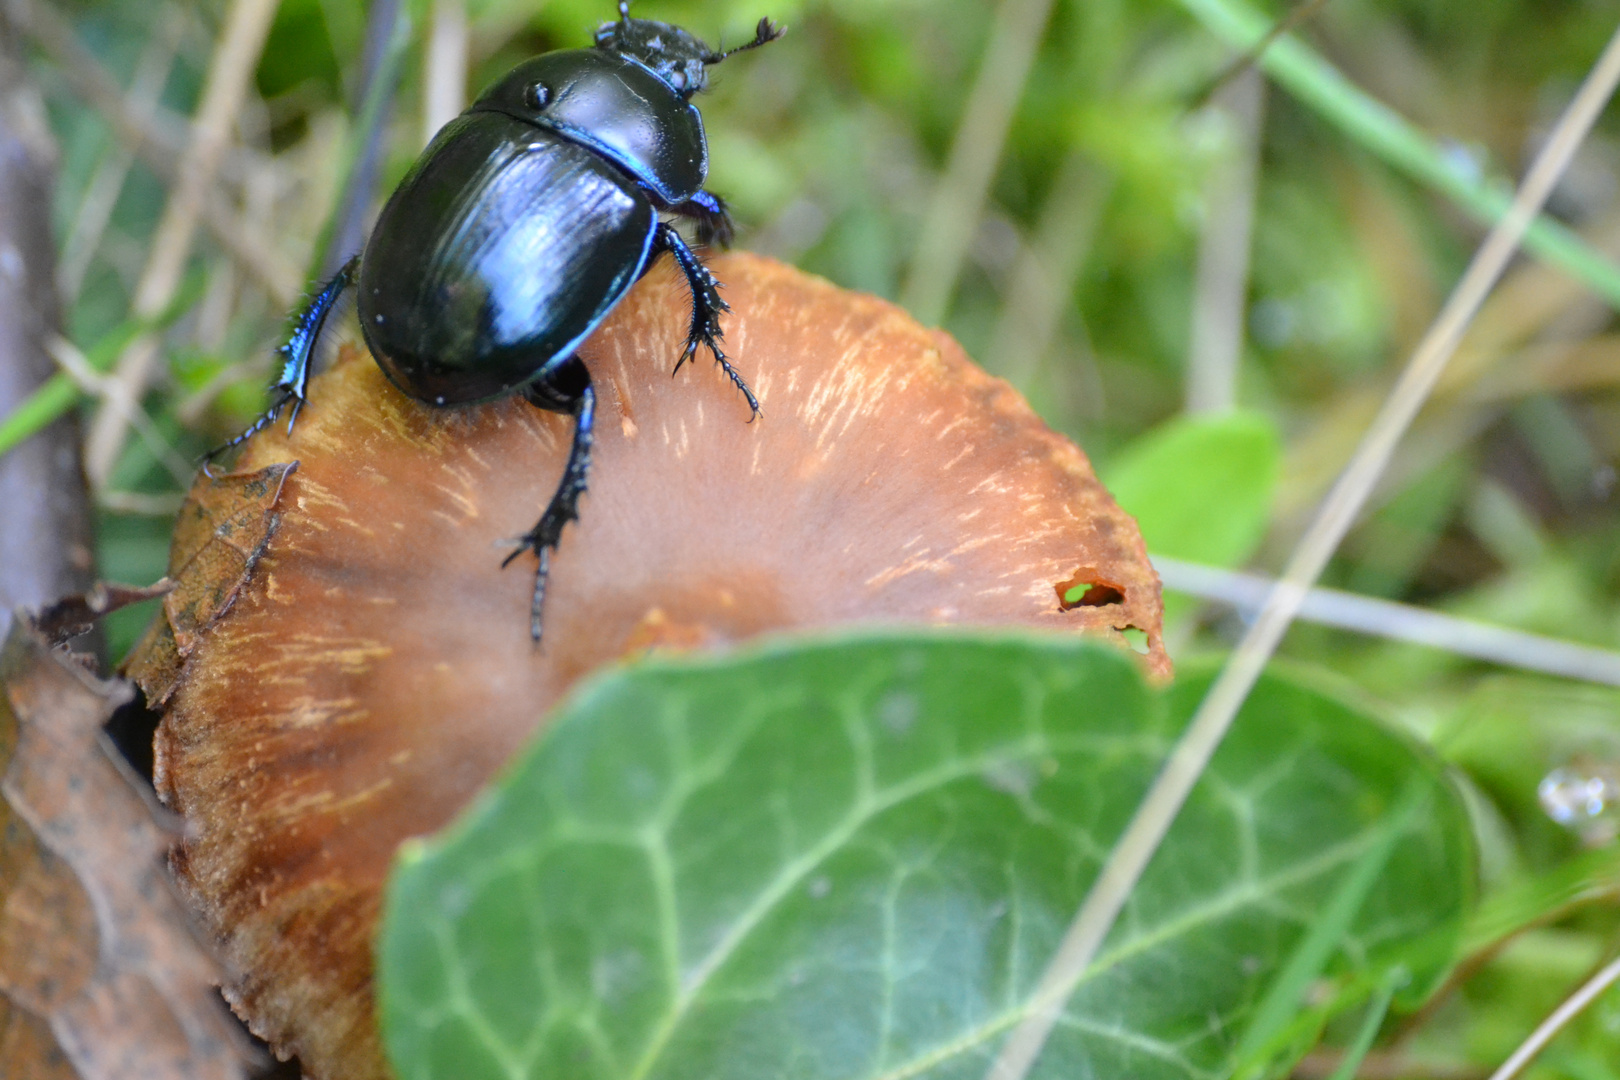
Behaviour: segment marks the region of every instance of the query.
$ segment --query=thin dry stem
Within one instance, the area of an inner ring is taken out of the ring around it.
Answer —
[[[431,23],[426,46],[423,98],[423,144],[428,143],[442,126],[458,115],[466,106],[469,34],[465,0],[434,0]]]
[[[150,253],[132,302],[133,315],[143,319],[157,318],[174,299],[191,249],[199,214],[229,143],[233,124],[253,76],[277,6],[277,0],[234,0],[211,63],[190,141],[178,167],[178,174],[153,237]],[[159,341],[155,335],[142,335],[120,355],[104,404],[95,414],[86,443],[86,470],[93,489],[104,487],[121,450],[129,427],[129,406],[139,402],[154,373]]]
[[[1600,994],[1620,978],[1620,957],[1602,968],[1545,1019],[1490,1078],[1490,1080],[1510,1080],[1521,1072],[1570,1021],[1582,1011]]]
[[[8,0],[12,17],[55,64],[55,69],[74,93],[97,110],[127,145],[146,141],[172,165],[183,153],[188,141],[187,120],[160,104],[146,117],[131,109],[122,88],[94,53],[80,42],[72,23],[45,0]],[[221,175],[236,180],[252,173],[252,161],[238,160],[234,155],[221,163]]]
[[[901,297],[901,304],[926,325],[941,321],[977,227],[1017,104],[1020,100],[1052,7],[1052,0],[1002,0],[980,71],[967,98],[968,105],[957,132],[946,168],[937,183],[921,225],[920,237]]]
[[[1258,69],[1248,68],[1224,85],[1212,99],[1211,110],[1224,121],[1230,136],[1227,152],[1212,170],[1205,184],[1205,210],[1196,275],[1187,365],[1186,410],[1191,413],[1223,412],[1235,406],[1246,315],[1251,243],[1266,85]]]
[[[0,415],[5,415],[36,392],[53,373],[44,342],[60,325],[60,307],[54,284],[54,246],[49,223],[57,152],[39,90],[30,78],[9,24],[0,19]],[[61,417],[0,457],[0,631],[9,625],[13,606],[38,606],[68,592],[86,587],[94,577],[92,523],[78,459],[78,429],[73,417]]]
[[[136,157],[132,147],[117,139],[103,154],[74,216],[71,232],[63,243],[57,283],[65,305],[70,306],[78,294]],[[182,20],[173,5],[166,5],[142,52],[125,101],[129,114],[150,124],[173,66],[183,25]]]
[[[160,109],[147,120],[133,108],[120,87],[91,51],[78,42],[70,25],[47,5],[36,0],[11,0],[13,16],[50,58],[70,89],[100,114],[116,140],[171,189],[178,181],[184,134],[167,123],[168,115]],[[302,271],[283,260],[263,238],[247,229],[218,190],[206,192],[199,211],[215,242],[254,278],[280,308],[290,306],[301,288]],[[237,147],[222,159],[221,175],[253,176],[266,168],[264,160]]]
[[[142,516],[162,518],[171,518],[184,506],[185,496],[180,493],[160,494],[126,491],[105,490],[97,494],[96,502],[98,507],[110,513],[134,516]]]
[[[82,352],[69,341],[59,335],[53,335],[46,341],[46,347],[52,359],[86,396],[100,400],[124,411],[124,419],[137,433],[157,460],[161,462],[182,489],[190,487],[195,472],[192,464],[165,439],[151,418],[140,405],[116,396],[112,378],[96,371]]]
[[[1091,243],[1095,227],[1113,187],[1113,178],[1079,149],[1069,151],[1042,209],[1038,222],[1013,267],[996,328],[990,339],[996,352],[992,369],[1018,387],[1027,387],[1051,347]]]
[[[1308,591],[1296,617],[1301,620],[1387,639],[1419,644],[1513,668],[1620,687],[1620,652],[1553,638],[1421,608],[1334,589],[1313,588]],[[1252,612],[1261,608],[1276,581],[1262,576],[1156,556],[1152,559],[1166,588]]]
[[[1032,996],[1023,1021],[1015,1028],[987,1073],[988,1080],[1022,1080],[1036,1060],[1069,995],[1080,980],[1236,714],[1321,571],[1374,488],[1397,443],[1428,396],[1471,319],[1498,278],[1620,78],[1620,34],[1617,30],[1534,162],[1506,215],[1492,228],[1304,537],[1262,610],[1223,669],[1112,852]]]
[[[1541,377],[1521,350],[1551,348],[1555,342],[1575,342],[1602,329],[1613,314],[1608,305],[1565,272],[1541,261],[1526,259],[1506,276],[1477,316],[1441,378],[1423,414],[1381,480],[1371,505],[1379,504],[1448,457],[1496,419],[1500,411],[1491,388],[1505,380],[1520,388],[1515,394],[1561,389],[1557,383],[1535,384],[1533,380]],[[1291,443],[1277,497],[1273,528],[1277,535],[1297,536],[1375,412],[1386,390],[1359,387],[1339,396],[1302,436]],[[1583,230],[1582,237],[1597,250],[1620,258],[1620,212]]]

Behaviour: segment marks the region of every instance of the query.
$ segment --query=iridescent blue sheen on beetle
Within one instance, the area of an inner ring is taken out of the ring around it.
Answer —
[[[757,416],[759,403],[721,349],[720,315],[729,309],[705,264],[660,213],[691,219],[700,244],[729,244],[733,229],[723,200],[705,191],[709,153],[701,117],[690,98],[707,87],[707,68],[732,54],[774,41],[783,31],[762,18],[750,43],[719,53],[678,26],[628,16],[628,0],[620,0],[618,20],[600,27],[593,48],[548,53],[518,65],[438,133],[385,205],[364,249],[319,290],[295,320],[270,411],[211,458],[259,431],[290,406],[289,432],[306,397],[310,358],[325,322],[344,290],[356,286],[361,333],[381,369],[403,393],[438,407],[469,403],[521,392],[537,407],[574,415],[576,431],[561,483],[537,524],[502,565],[531,550],[537,556],[530,634],[538,645],[550,556],[587,485],[595,400],[589,373],[574,353],[661,253],[668,251],[691,287],[692,315],[676,370],[705,346]]]

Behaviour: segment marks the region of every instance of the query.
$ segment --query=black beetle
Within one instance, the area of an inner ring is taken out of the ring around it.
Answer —
[[[244,433],[208,455],[210,460],[268,425],[290,404],[289,432],[304,401],[311,355],[328,316],[344,290],[358,282],[358,313],[364,340],[385,374],[403,393],[437,406],[465,404],[523,391],[538,408],[573,414],[577,427],[563,477],[543,516],[501,565],[532,549],[538,560],[531,611],[531,635],[538,645],[550,555],[587,485],[595,398],[589,373],[574,352],[663,251],[671,254],[690,286],[693,314],[675,371],[703,345],[759,415],[759,403],[719,347],[719,314],[729,309],[707,267],[659,212],[693,219],[700,244],[728,244],[733,231],[724,201],[702,189],[708,170],[707,143],[693,95],[706,88],[708,66],[778,38],[783,30],[762,18],[752,42],[718,53],[679,26],[629,17],[629,0],[620,0],[618,21],[602,25],[592,48],[551,52],[520,64],[436,135],[385,206],[364,249],[319,290],[294,321],[272,407]]]

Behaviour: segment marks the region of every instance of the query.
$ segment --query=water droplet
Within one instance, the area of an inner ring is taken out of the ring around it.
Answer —
[[[1620,833],[1620,770],[1605,762],[1595,761],[1584,756],[1549,772],[1538,785],[1538,797],[1545,813],[1553,820],[1577,833],[1587,847],[1596,847],[1611,843]]]
[[[1544,810],[1554,821],[1564,825],[1575,826],[1601,815],[1607,808],[1614,794],[1607,778],[1568,767],[1560,767],[1547,774],[1539,784],[1538,795]]]
[[[1485,173],[1487,155],[1484,149],[1476,144],[1467,144],[1449,139],[1443,139],[1440,146],[1441,156],[1447,168],[1457,177],[1469,183],[1477,184],[1481,182]]]

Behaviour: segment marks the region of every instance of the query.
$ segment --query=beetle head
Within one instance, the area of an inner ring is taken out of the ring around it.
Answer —
[[[653,20],[633,19],[628,14],[630,0],[619,0],[620,19],[600,26],[594,39],[597,47],[629,56],[651,68],[684,97],[689,98],[707,87],[707,66],[721,62],[729,56],[773,41],[782,35],[783,29],[763,18],[759,21],[753,41],[733,49],[719,52],[712,50],[696,36],[678,26]]]

